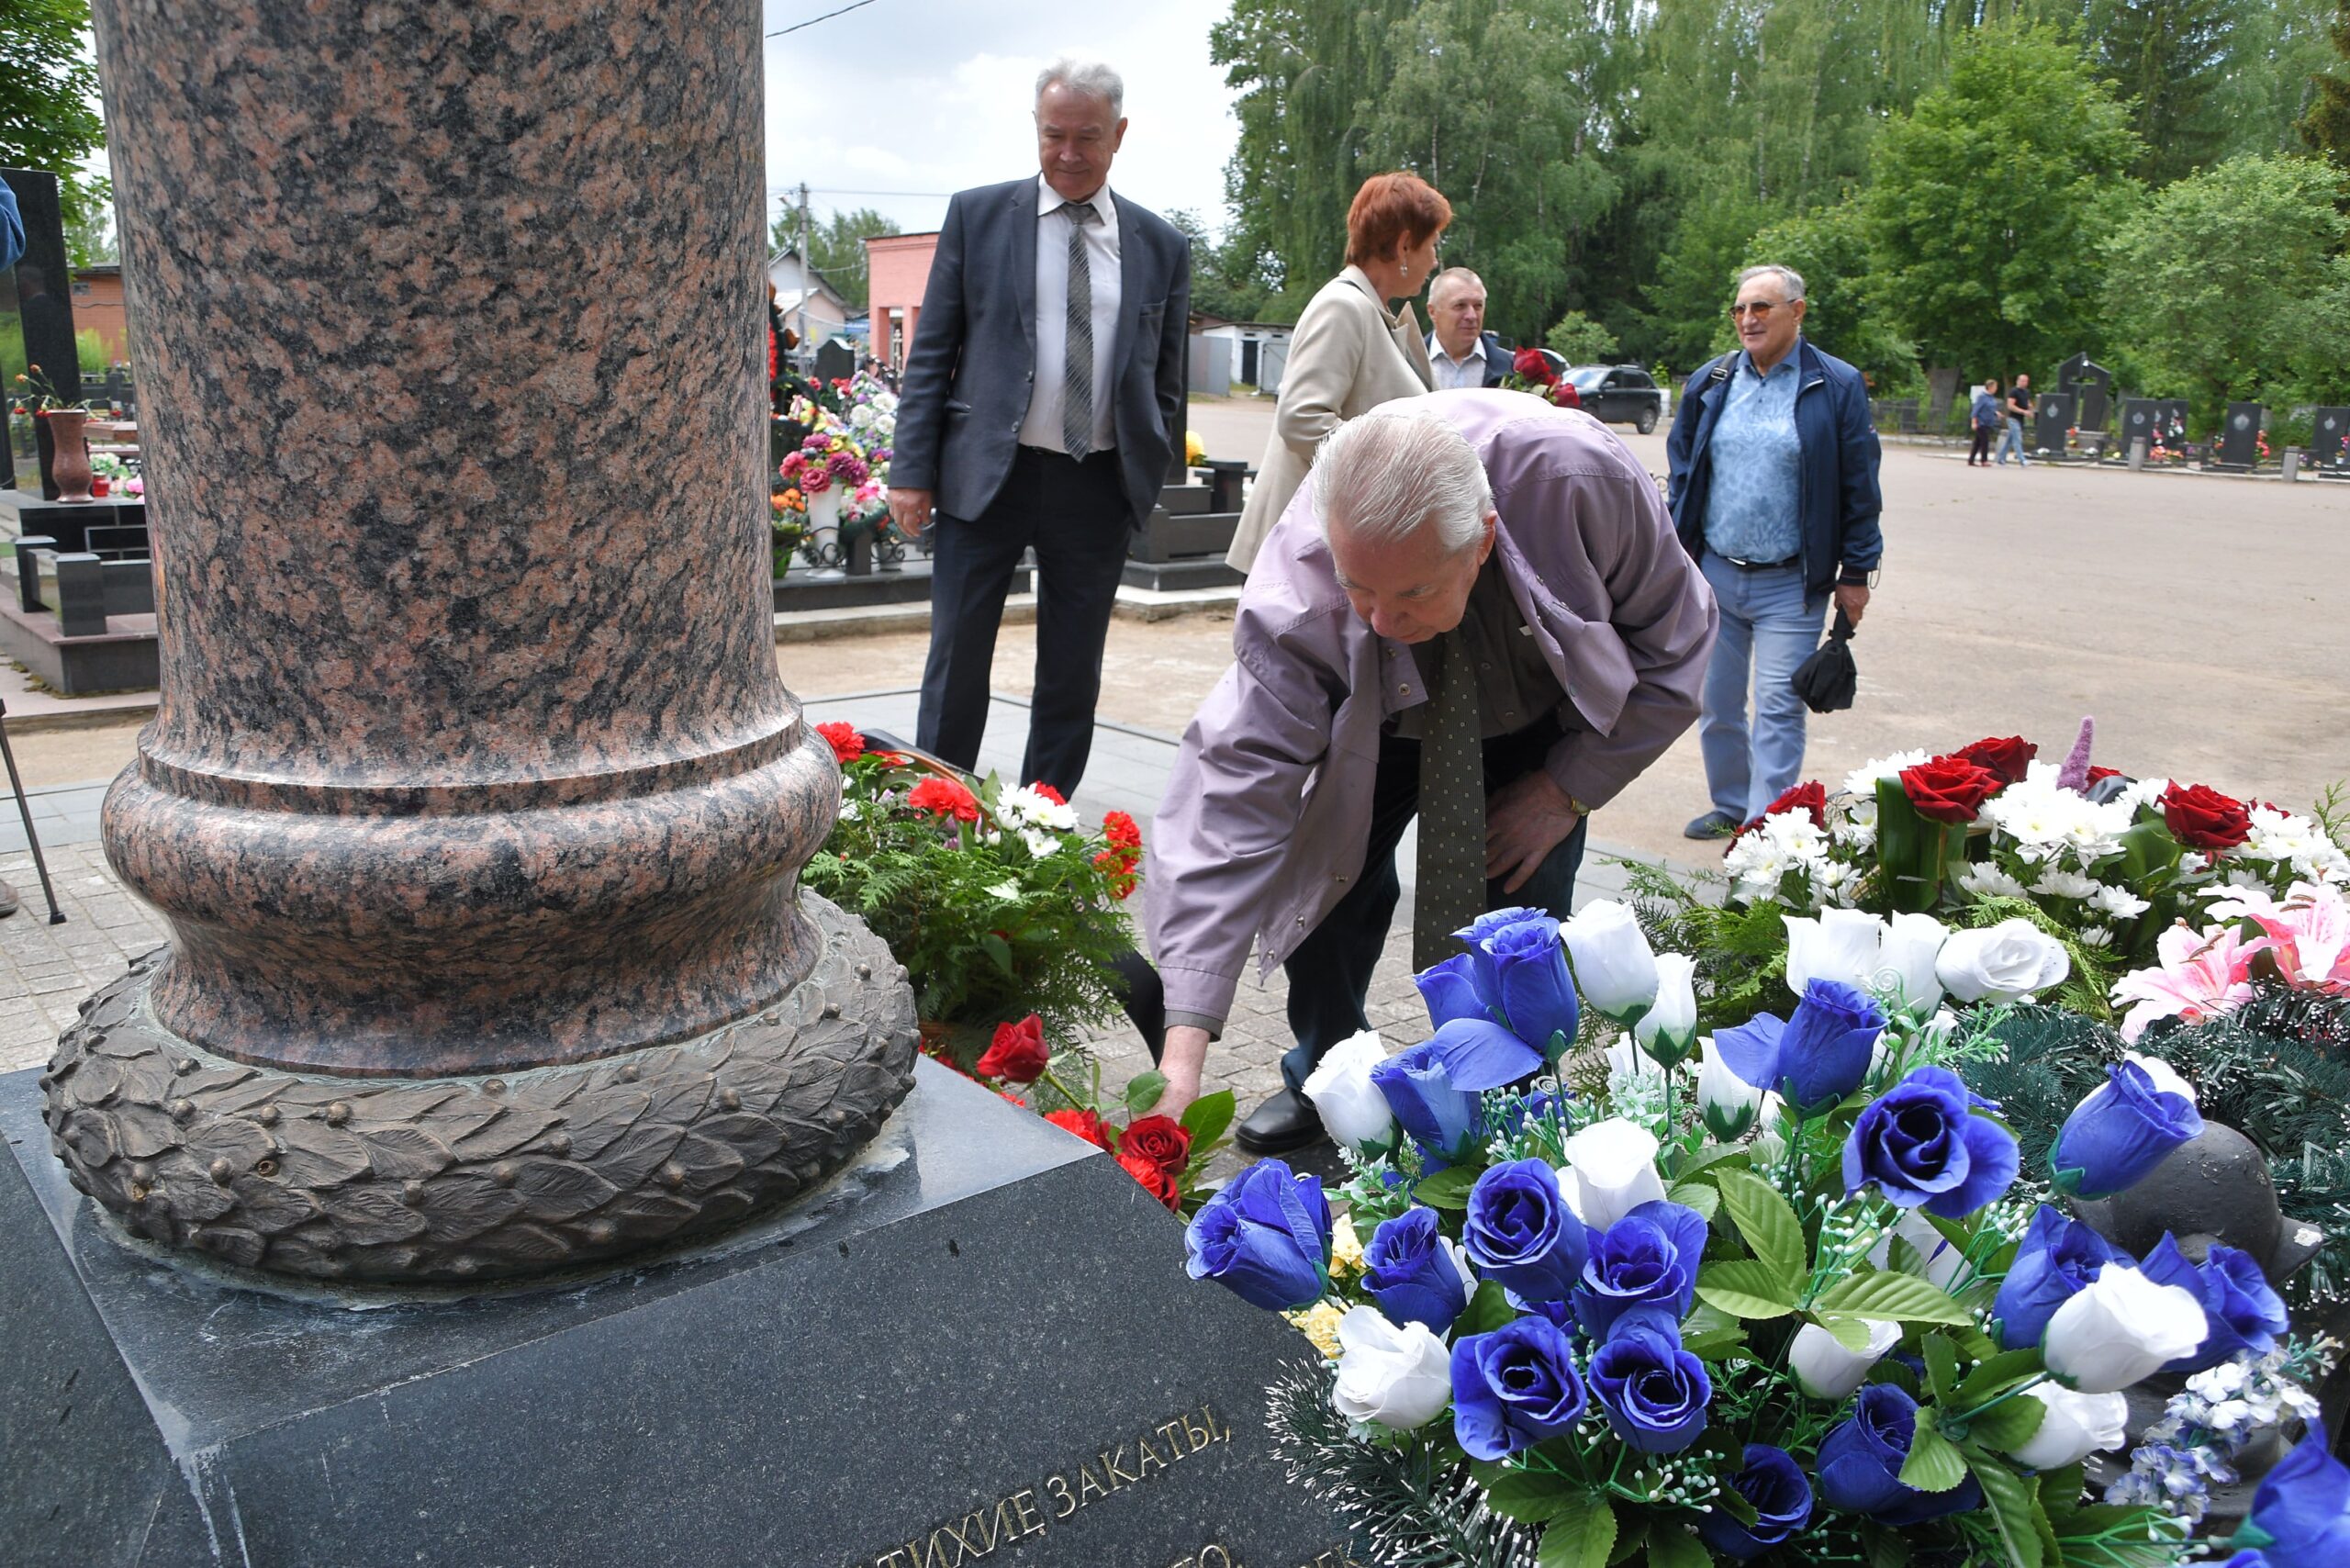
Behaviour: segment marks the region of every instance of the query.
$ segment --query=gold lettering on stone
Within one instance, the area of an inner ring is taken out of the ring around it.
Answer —
[[[1151,1446],[1147,1438],[1137,1440],[1138,1456],[1136,1473],[1138,1478],[1147,1477],[1153,1465],[1163,1471],[1167,1468],[1166,1462]]]
[[[1050,1517],[1057,1519],[1067,1518],[1078,1509],[1079,1503],[1065,1479],[1059,1473],[1047,1478],[1046,1490],[1056,1509]],[[1065,1502],[1066,1507],[1058,1506]]]
[[[1139,1477],[1121,1468],[1116,1458],[1122,1458],[1126,1452],[1125,1445],[1120,1443],[1114,1450],[1114,1459],[1112,1451],[1104,1451],[1098,1455],[1105,1473],[1111,1479],[1112,1490],[1120,1489],[1123,1485],[1134,1484]]]
[[[1080,1462],[1080,1470],[1079,1506],[1083,1506],[1091,1502],[1093,1495],[1107,1496],[1110,1491],[1094,1475],[1089,1463]]]
[[[1019,1534],[1020,1539],[1044,1533],[1046,1528],[1046,1519],[1033,1508],[1034,1495],[1033,1489],[1024,1488],[1008,1498],[1023,1527]]]

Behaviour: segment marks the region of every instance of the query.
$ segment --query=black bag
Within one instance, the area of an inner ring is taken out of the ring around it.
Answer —
[[[1849,644],[1855,630],[1840,605],[1828,639],[1790,678],[1791,687],[1813,712],[1827,713],[1851,709],[1857,692],[1857,670]]]

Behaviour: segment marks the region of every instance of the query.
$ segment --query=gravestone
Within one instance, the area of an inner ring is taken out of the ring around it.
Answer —
[[[2231,402],[2227,406],[2219,439],[2219,462],[2222,466],[2250,470],[2257,465],[2259,455],[2257,443],[2265,410],[2262,405],[2253,402]]]
[[[26,237],[26,251],[13,270],[0,272],[0,386],[11,395],[23,391],[14,376],[38,364],[62,401],[78,398],[80,375],[71,301],[71,276],[63,234],[59,179],[54,174],[39,171],[0,169],[18,205]],[[12,434],[11,486],[28,490],[42,489],[31,425]],[[54,487],[43,493],[55,499]]]
[[[2350,408],[2326,407],[2313,410],[2311,454],[2313,465],[2322,469],[2350,473]]]
[[[848,379],[854,375],[856,367],[856,354],[850,345],[836,337],[824,342],[817,350],[814,362],[816,376],[828,385],[833,381]]]
[[[2076,428],[2085,433],[2105,431],[2108,423],[2113,378],[2112,372],[2090,360],[2086,353],[2076,353],[2058,367],[2059,390],[2072,393],[2076,400]]]
[[[2032,444],[2036,452],[2060,457],[2068,451],[2068,431],[2072,424],[2075,399],[2070,393],[2052,392],[2040,394],[2034,404],[2035,414]]]
[[[2188,400],[2181,398],[2158,399],[2156,416],[2163,442],[2175,453],[2189,439],[2188,423],[2189,409]]]
[[[2133,442],[2143,442],[2148,452],[2161,442],[2160,405],[2155,399],[2130,398],[2121,403],[2120,445],[2125,454],[2131,451]]]

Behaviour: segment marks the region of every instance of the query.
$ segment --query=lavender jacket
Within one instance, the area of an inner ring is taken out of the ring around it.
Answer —
[[[1292,500],[1258,554],[1236,615],[1233,663],[1186,731],[1147,853],[1146,918],[1169,1013],[1226,1018],[1252,940],[1267,974],[1313,930],[1362,870],[1382,726],[1391,715],[1425,700],[1408,648],[1378,635],[1351,610],[1315,521],[1310,483]],[[1508,587],[1581,722],[1552,748],[1545,767],[1563,790],[1588,806],[1605,805],[1693,722],[1718,616],[1711,591],[1678,541],[1655,482],[1621,442],[1587,413],[1553,409],[1523,392],[1460,389],[1407,399],[1453,422],[1480,454],[1500,520],[1495,548]]]

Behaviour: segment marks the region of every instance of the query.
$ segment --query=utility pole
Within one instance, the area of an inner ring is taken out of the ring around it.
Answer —
[[[809,251],[810,234],[810,217],[809,212],[810,188],[803,181],[799,187],[799,241],[798,252],[800,269],[800,285],[796,314],[798,319],[797,335],[802,353],[809,352],[806,316],[806,300],[812,285],[812,272]]]

